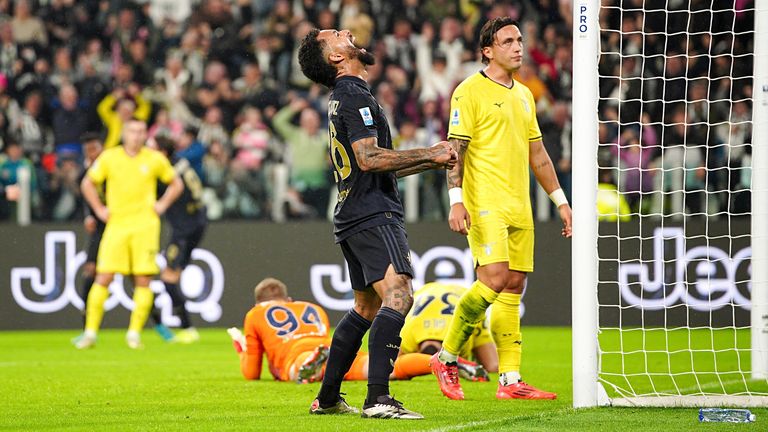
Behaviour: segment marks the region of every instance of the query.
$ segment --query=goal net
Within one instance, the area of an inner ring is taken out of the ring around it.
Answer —
[[[768,44],[765,15],[752,1],[682,0],[652,1],[574,1],[574,74],[584,80],[574,82],[574,146],[589,163],[574,162],[574,178],[584,183],[574,188],[574,246],[574,405],[659,406],[768,406],[768,364],[765,302],[758,293],[768,281],[762,269],[768,266],[762,246],[768,226],[763,204],[766,190],[760,163],[767,141],[768,79],[756,64],[766,62],[763,43]],[[575,369],[585,360],[595,365],[587,377]],[[590,87],[577,88],[584,81],[593,81]],[[590,136],[597,145],[583,144]]]

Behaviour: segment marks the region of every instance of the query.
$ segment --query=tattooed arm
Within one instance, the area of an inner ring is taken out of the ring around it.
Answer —
[[[463,182],[464,160],[464,156],[469,144],[469,141],[454,138],[449,141],[451,145],[457,153],[457,161],[454,167],[447,172],[447,183],[448,189],[455,187],[462,187]]]
[[[409,168],[401,169],[396,171],[396,176],[399,178],[409,176],[415,174],[421,173],[421,172],[436,168],[435,164],[431,162],[426,162],[428,163],[423,163]]]
[[[530,149],[529,164],[537,180],[548,195],[560,187],[555,171],[554,167],[541,139],[530,143]]]
[[[542,188],[549,194],[561,188],[553,165],[549,156],[541,140],[530,142],[530,147],[529,164]],[[563,223],[562,236],[569,238],[572,234],[572,215],[570,205],[566,202],[557,208],[560,217]]]
[[[449,168],[453,166],[456,160],[455,152],[447,142],[440,142],[429,148],[398,151],[379,147],[375,137],[370,137],[353,142],[352,146],[358,165],[362,171],[379,172],[387,172],[405,170],[406,175],[420,171],[413,171],[417,167],[424,167],[421,171],[431,168]]]
[[[447,184],[449,191],[454,188],[461,188],[463,183],[464,165],[464,156],[470,141],[453,138],[449,141],[457,154],[457,159],[456,163],[447,173]],[[459,233],[466,236],[471,225],[471,218],[464,205],[463,202],[458,202],[451,205],[449,213],[449,226],[452,231]]]

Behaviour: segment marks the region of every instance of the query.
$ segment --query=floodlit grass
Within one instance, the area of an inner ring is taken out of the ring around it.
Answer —
[[[102,331],[97,348],[82,352],[75,350],[69,342],[75,331],[0,332],[0,430],[43,431],[47,430],[160,431],[216,431],[227,430],[282,431],[329,431],[516,430],[630,431],[651,430],[729,430],[766,430],[768,409],[755,410],[758,422],[747,425],[698,424],[696,409],[630,409],[606,408],[575,410],[571,409],[571,330],[564,328],[525,328],[523,375],[531,384],[559,393],[556,401],[495,401],[496,383],[464,383],[467,401],[450,401],[442,397],[431,375],[393,384],[392,392],[409,407],[425,415],[425,421],[368,420],[352,416],[310,417],[307,410],[320,384],[301,385],[271,381],[247,382],[242,379],[229,338],[223,329],[201,330],[202,342],[188,346],[166,344],[150,331],[145,331],[146,350],[132,352],[123,344],[123,330]],[[343,385],[349,403],[360,406],[365,394],[365,382],[352,382]]]
[[[719,329],[653,328],[649,329],[629,328],[621,330],[603,330],[599,336],[600,344],[603,353],[602,362],[603,379],[628,393],[676,395],[681,394],[745,394],[749,392],[768,394],[768,384],[765,380],[751,381],[748,373],[741,372],[751,370],[750,329],[723,328]]]

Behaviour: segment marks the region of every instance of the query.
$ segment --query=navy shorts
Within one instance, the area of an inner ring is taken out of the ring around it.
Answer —
[[[352,288],[356,290],[364,290],[375,282],[383,279],[390,264],[398,274],[405,274],[413,278],[413,272],[410,260],[410,251],[407,240],[407,235],[403,226],[390,224],[371,227],[348,237],[339,244],[349,267]]]

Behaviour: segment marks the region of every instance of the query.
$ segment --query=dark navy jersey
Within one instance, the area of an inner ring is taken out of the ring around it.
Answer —
[[[174,169],[184,183],[184,190],[178,198],[169,208],[166,213],[167,219],[175,233],[184,233],[193,232],[198,228],[207,223],[206,210],[201,200],[202,198],[203,186],[198,175],[186,159],[180,159],[174,165]]]
[[[386,117],[382,109],[372,95],[365,81],[356,77],[347,76],[337,79],[330,96],[328,116],[329,116],[330,152],[335,169],[334,176],[336,180],[339,193],[334,216],[335,236],[338,243],[353,234],[374,226],[389,224],[401,224],[403,219],[403,208],[398,192],[395,172],[364,172],[359,168],[351,144],[365,138],[375,137],[380,148],[392,149],[392,140]]]

